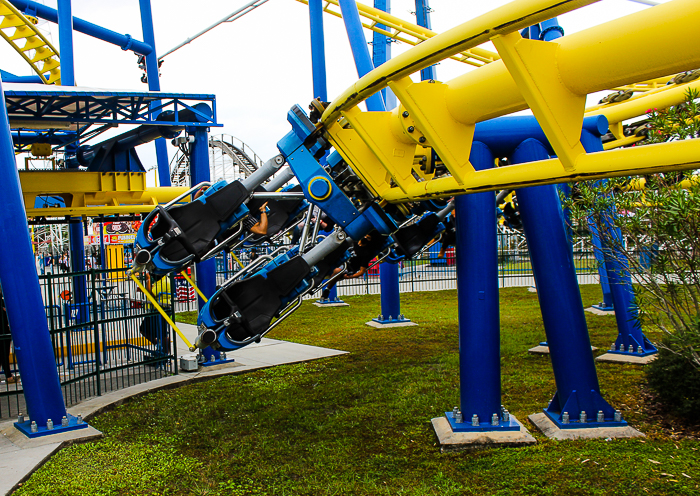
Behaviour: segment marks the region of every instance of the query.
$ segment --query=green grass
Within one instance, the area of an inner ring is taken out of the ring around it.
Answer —
[[[226,377],[141,397],[89,421],[106,434],[104,440],[64,448],[28,480],[17,495],[186,495],[365,495],[658,494],[699,494],[700,458],[695,441],[673,439],[644,415],[640,388],[644,383],[642,368],[628,365],[598,364],[602,392],[634,426],[648,434],[648,439],[553,442],[536,433],[538,445],[525,448],[494,448],[475,453],[439,453],[429,420],[458,404],[459,390],[456,292],[402,294],[402,311],[421,326],[378,330],[363,325],[379,312],[378,296],[348,297],[351,308],[319,309],[307,303],[269,337],[350,351],[348,355]],[[545,337],[535,295],[522,288],[501,289],[503,404],[522,421],[545,405],[556,390],[548,357],[528,355],[527,350]],[[616,336],[614,317],[587,316],[592,343],[605,350]],[[596,286],[582,286],[582,297],[586,306],[601,300]]]

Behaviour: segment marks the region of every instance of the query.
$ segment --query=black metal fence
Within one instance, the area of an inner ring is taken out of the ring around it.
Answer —
[[[176,348],[175,339],[165,321],[123,270],[93,270],[84,272],[39,276],[55,358],[66,404],[70,406],[91,397],[177,373],[173,352]],[[19,412],[26,412],[20,375],[17,383],[3,382],[0,386],[0,418],[14,417]],[[173,319],[174,311],[172,289],[175,285],[171,279],[165,279],[152,286],[160,302]],[[17,374],[15,357],[6,328],[7,324],[3,314],[0,331],[1,350],[9,349],[10,368]]]

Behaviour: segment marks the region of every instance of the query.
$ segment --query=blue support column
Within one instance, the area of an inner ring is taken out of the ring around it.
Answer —
[[[486,192],[455,197],[457,283],[459,320],[460,382],[460,410],[464,422],[457,422],[453,412],[445,412],[453,431],[463,432],[478,431],[520,430],[519,425],[501,408],[500,339],[497,233],[495,205],[495,192]],[[476,171],[494,167],[494,157],[490,149],[481,142],[473,142],[470,160]],[[495,413],[498,422],[491,422]]]
[[[322,0],[309,0],[310,31],[311,43],[312,68],[313,90],[314,98],[319,98],[323,102],[328,101],[326,75],[325,50],[323,18]]]
[[[416,16],[417,23],[418,25],[432,30],[430,16],[431,9],[428,0],[415,0]],[[429,80],[436,80],[435,64],[420,71],[422,81]]]
[[[603,311],[614,311],[613,301],[607,274],[607,272],[603,250],[599,234],[597,228],[594,223],[589,220],[588,225],[591,232],[591,239],[595,258],[598,266],[597,270],[599,274],[600,283],[603,294],[603,301],[597,305],[593,305],[593,308]]]
[[[609,353],[623,354],[641,357],[658,353],[656,349],[643,333],[639,319],[627,256],[622,248],[624,242],[620,229],[613,226],[614,218],[618,214],[614,211],[608,211],[604,217],[606,236],[598,236],[603,257],[618,329],[618,336]],[[588,153],[603,151],[603,146],[598,136],[584,129],[582,136],[582,144]],[[599,234],[593,225],[595,235]],[[589,225],[593,224],[592,220]]]
[[[144,42],[152,47],[152,51],[145,56],[149,91],[160,91],[158,59],[157,58],[151,6],[150,0],[139,0],[142,28],[144,38]],[[159,186],[171,186],[168,156],[167,151],[167,144],[165,138],[159,138],[155,140],[158,169]],[[154,119],[160,112],[153,112]],[[156,101],[153,105],[160,105],[160,101]]]
[[[561,205],[555,185],[548,185],[521,189],[516,191],[522,221],[530,255],[557,388],[556,393],[545,413],[559,428],[589,427],[625,425],[624,421],[614,422],[615,411],[601,396],[583,307],[577,280],[571,245],[568,241]],[[516,148],[511,157],[513,163],[523,163],[550,158],[543,143],[533,139],[527,139]],[[604,416],[604,422],[596,423],[599,411]],[[586,414],[586,422],[579,422],[582,411]]]
[[[0,283],[2,287],[10,328],[22,381],[22,386],[30,420],[24,424],[14,424],[28,435],[33,436],[62,431],[59,429],[48,432],[46,426],[48,418],[60,427],[63,416],[67,416],[50,335],[45,315],[45,310],[38,279],[13,147],[3,91],[0,83],[0,182],[3,186],[0,190],[0,199],[4,207],[0,210],[0,245],[2,252],[0,259]],[[75,419],[69,417],[69,428],[78,428]],[[35,421],[38,428],[36,433],[31,433],[30,423]]]
[[[190,158],[190,173],[191,179],[190,183],[191,187],[202,182],[210,180],[208,136],[207,128],[199,127],[192,127],[187,129],[188,133],[195,136],[194,142],[192,146]],[[205,296],[209,297],[215,293],[216,289],[216,258],[211,259],[196,264],[195,268],[196,280],[196,284]],[[215,362],[220,363],[220,352],[208,347],[201,351],[207,363],[211,362],[213,356]],[[198,295],[198,307],[200,312],[205,303]]]
[[[356,2],[353,0],[339,0],[339,4],[345,25],[354,59],[358,75],[360,78],[374,69],[373,63],[368,49]],[[381,93],[376,93],[369,97],[365,102],[369,111],[385,111],[386,109]]]

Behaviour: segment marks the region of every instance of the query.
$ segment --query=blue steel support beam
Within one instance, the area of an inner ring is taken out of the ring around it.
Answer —
[[[4,207],[0,210],[0,278],[15,351],[22,378],[22,384],[29,417],[40,426],[45,426],[48,418],[59,424],[66,412],[47,322],[28,228],[26,221],[26,213],[10,135],[10,130],[3,93],[0,84],[0,182],[3,186],[0,190],[0,199]]]
[[[399,269],[398,264],[382,263],[379,268],[381,293],[381,314],[379,318],[373,320],[381,324],[407,323],[411,321],[403,316],[400,307],[400,298]],[[373,32],[373,41],[372,59],[374,67],[384,64],[391,56],[391,48],[390,41],[384,34]],[[381,93],[385,103],[386,109],[394,109],[396,100],[390,89],[384,89]],[[374,7],[390,14],[390,0],[374,0]],[[381,29],[386,29],[385,25],[377,25]]]
[[[523,226],[530,254],[557,390],[552,402],[545,412],[560,428],[583,427],[594,427],[598,412],[602,410],[605,420],[604,424],[620,424],[613,421],[615,413],[613,408],[603,399],[601,395],[576,274],[571,245],[568,240],[562,209],[555,185],[548,185],[520,189],[516,191]],[[527,139],[518,146],[511,156],[512,163],[523,163],[549,158],[549,153],[543,144],[533,139]],[[587,418],[594,422],[580,423],[581,412],[585,412]],[[567,424],[564,416],[566,411],[572,422]]]
[[[594,222],[589,221],[588,226],[591,233],[591,239],[595,258],[597,263],[600,282],[603,294],[603,300],[600,305],[594,305],[594,307],[600,310],[609,311],[614,310],[614,305],[607,274],[604,255],[599,233],[597,228]]]
[[[73,28],[77,31],[101,40],[118,46],[123,50],[130,50],[136,53],[146,55],[156,51],[148,44],[134,39],[128,34],[124,35],[99,26],[79,18],[73,18]],[[59,23],[59,15],[57,10],[31,0],[9,0],[17,9],[35,16],[55,23]],[[63,66],[63,54],[61,54],[61,65]],[[63,67],[62,68],[62,78],[63,76]]]
[[[311,43],[312,68],[313,86],[313,98],[319,98],[324,102],[328,101],[327,89],[325,51],[322,0],[309,0],[310,31]]]
[[[430,18],[430,14],[431,10],[428,3],[428,0],[415,0],[416,14],[417,23],[418,25],[432,30]],[[429,80],[435,80],[435,64],[420,71],[422,81]]]
[[[604,214],[606,236],[599,236],[599,241],[604,260],[604,265],[614,308],[618,332],[618,336],[614,344],[615,349],[609,352],[641,356],[645,356],[657,353],[657,349],[646,337],[642,330],[630,274],[628,259],[622,248],[624,242],[620,229],[614,226],[614,220],[617,213],[612,210]],[[584,129],[581,139],[582,144],[588,153],[603,151],[603,145],[598,136],[589,132]],[[589,221],[589,226],[593,226],[595,235],[599,235],[593,221]]]
[[[367,45],[356,2],[353,0],[339,0],[339,4],[345,25],[354,59],[358,75],[360,78],[374,69],[372,61]],[[385,111],[386,109],[381,93],[375,93],[365,101],[368,111]]]
[[[196,127],[186,129],[190,134],[194,135],[194,139],[190,156],[190,186],[192,187],[204,181],[210,181],[208,133],[206,128]],[[197,263],[195,267],[196,281],[197,285],[204,295],[208,298],[216,292],[216,258]],[[207,361],[210,361],[212,354],[217,360],[221,357],[219,352],[207,347],[202,351]],[[198,295],[198,307],[200,312],[205,303]]]
[[[59,40],[61,60],[61,82],[63,86],[75,86],[75,80],[73,45],[73,21],[71,0],[58,0],[58,16]],[[73,219],[78,221],[69,224],[69,241],[72,271],[77,272],[85,272],[85,255],[83,226],[79,219]],[[77,306],[77,323],[86,322],[88,312],[87,283],[85,275],[72,277],[74,302]],[[67,155],[75,152],[77,143],[66,148]],[[66,163],[70,163],[67,159]]]
[[[449,411],[447,416],[454,431],[481,431],[518,430],[519,426],[509,419],[504,422],[501,407],[500,340],[497,234],[495,196],[493,191],[455,197],[457,290],[459,321],[460,379],[460,408],[465,422],[457,423]],[[483,170],[494,166],[494,155],[488,147],[480,142],[473,142],[470,160],[476,170]],[[498,416],[498,424],[492,425],[493,414]]]
[[[148,86],[150,91],[160,91],[158,59],[156,53],[155,38],[151,5],[150,0],[139,0],[142,28],[144,39],[152,48],[151,52],[145,56],[146,62]],[[159,138],[155,142],[158,170],[159,186],[171,186],[169,164],[167,150],[167,144],[164,138]],[[160,100],[152,104],[160,107]],[[161,112],[154,112],[154,117]]]

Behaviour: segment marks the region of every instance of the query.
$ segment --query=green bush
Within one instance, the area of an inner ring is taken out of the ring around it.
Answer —
[[[649,364],[646,368],[648,384],[656,393],[661,402],[676,414],[694,422],[700,421],[700,371],[682,354],[676,353],[665,347],[661,347],[658,354],[658,358]]]

